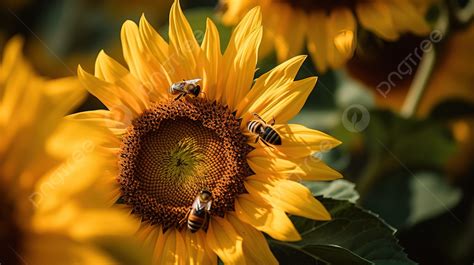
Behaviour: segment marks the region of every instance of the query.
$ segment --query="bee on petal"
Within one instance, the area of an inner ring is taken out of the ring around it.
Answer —
[[[254,115],[257,119],[249,121],[247,125],[247,129],[252,133],[257,136],[255,142],[256,144],[259,139],[267,146],[272,147],[268,144],[277,145],[281,145],[282,143],[280,135],[278,134],[272,126],[275,124],[275,120],[273,119],[270,124],[266,123],[256,112],[252,115]]]
[[[188,95],[188,94],[193,96],[196,97],[201,93],[201,88],[199,84],[199,83],[202,79],[198,78],[197,79],[185,80],[179,82],[173,83],[170,87],[169,92],[173,95],[177,95],[179,96],[174,99],[177,100],[184,96]]]

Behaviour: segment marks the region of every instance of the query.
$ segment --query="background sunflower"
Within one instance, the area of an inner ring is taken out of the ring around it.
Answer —
[[[108,208],[107,200],[102,194],[105,190],[95,188],[101,174],[100,158],[90,155],[97,144],[97,135],[89,133],[77,123],[65,121],[62,117],[81,102],[85,96],[85,92],[80,86],[78,80],[71,78],[47,80],[37,75],[21,54],[22,40],[18,36],[9,41],[5,48],[0,67],[0,130],[2,137],[0,144],[0,187],[1,228],[0,232],[1,262],[7,264],[102,264],[119,262],[109,249],[114,247],[112,238],[123,240],[133,231],[134,222],[118,212]],[[135,254],[123,254],[139,264],[143,259]],[[88,166],[86,171],[83,170],[91,160],[96,161],[96,166]],[[82,198],[86,189],[89,191],[86,199]]]
[[[385,40],[393,41],[398,39],[401,34],[409,32],[419,35],[425,35],[429,32],[430,27],[423,17],[431,1],[313,1],[233,0],[222,0],[220,4],[223,23],[233,26],[247,10],[257,5],[262,6],[263,22],[266,29],[261,52],[261,56],[267,56],[272,49],[276,50],[277,58],[280,62],[302,52],[306,46],[318,71],[324,72],[330,69],[342,67],[352,57],[357,44],[358,32],[370,31]]]

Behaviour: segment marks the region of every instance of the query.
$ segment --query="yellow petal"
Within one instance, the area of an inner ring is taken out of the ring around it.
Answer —
[[[327,26],[328,26],[328,46],[327,44],[328,51],[327,58],[329,63],[332,68],[340,68],[351,58],[355,49],[356,23],[351,10],[344,8],[332,10]]]
[[[193,31],[182,11],[180,6],[179,1],[175,1],[171,8],[169,22],[170,56],[175,56],[177,61],[180,63],[179,68],[175,68],[176,72],[182,75],[178,80],[174,80],[174,82],[186,79],[202,78],[200,69],[202,68],[200,58],[201,54],[201,50],[194,36]]]
[[[66,237],[53,234],[45,234],[31,237],[25,240],[21,257],[24,264],[46,264],[53,265],[76,264],[116,264],[117,261],[106,255],[104,252],[90,244],[79,243]]]
[[[142,41],[144,46],[155,56],[158,61],[162,63],[166,61],[169,49],[168,44],[162,37],[152,26],[147,20],[144,14],[140,17],[139,28],[140,37]]]
[[[388,4],[392,15],[394,25],[399,32],[405,32],[409,31],[414,33],[418,35],[424,35],[430,32],[430,27],[425,19],[423,14],[414,6],[412,2],[408,1],[390,1],[386,3]]]
[[[251,113],[253,110],[258,108],[261,103],[261,98],[275,96],[282,87],[286,87],[292,83],[301,66],[306,58],[306,56],[297,56],[279,65],[267,73],[259,77],[250,91],[240,103],[237,108],[237,116],[240,117],[247,113]]]
[[[225,88],[225,93],[227,97],[226,103],[233,111],[237,105],[248,92],[252,84],[254,78],[254,74],[258,57],[258,50],[262,37],[262,29],[261,27],[248,36],[247,40],[241,45],[237,51],[229,74]]]
[[[341,53],[344,58],[348,58],[352,57],[353,54],[355,49],[355,40],[356,34],[351,30],[341,30],[334,38],[334,44],[336,47],[337,51]]]
[[[218,89],[217,86],[220,68],[222,63],[222,56],[220,46],[220,40],[219,33],[214,23],[208,18],[206,22],[206,30],[202,44],[202,49],[206,58],[205,63],[205,67],[203,79],[203,90],[207,95],[208,99],[215,99],[220,102],[222,95],[222,89]]]
[[[169,229],[164,233],[163,237],[158,240],[162,240],[163,247],[160,255],[157,260],[156,264],[186,264],[186,259],[187,255],[185,243],[183,237],[181,233],[175,229]]]
[[[314,153],[315,152],[326,152],[338,145],[342,143],[341,142],[329,135],[317,130],[310,129],[302,125],[296,124],[277,124],[272,127],[278,132],[282,140],[282,145],[278,146],[274,146],[276,150],[285,155],[293,158],[300,157],[305,157]],[[253,151],[261,152],[262,148],[258,148]]]
[[[139,33],[144,51],[141,55],[145,62],[142,66],[146,72],[147,77],[146,81],[150,83],[148,86],[152,88],[149,92],[150,99],[154,101],[158,101],[168,96],[168,89],[170,85],[177,77],[174,76],[175,72],[175,66],[172,59],[169,55],[169,46],[165,41],[147,21],[143,14],[139,23]]]
[[[273,28],[275,46],[278,61],[281,62],[296,55],[300,54],[303,48],[307,30],[308,23],[307,18],[307,13],[301,9],[293,9],[292,7],[285,5],[280,5],[277,17],[278,23],[274,29]],[[291,21],[291,23],[287,22]]]
[[[211,264],[217,264],[217,256],[207,245],[205,234],[201,231],[195,232],[197,233],[192,233],[188,230],[186,230],[185,235],[185,239],[188,250],[188,254],[189,258],[188,263],[192,265]]]
[[[130,125],[131,120],[122,120],[122,117],[113,114],[117,114],[107,110],[96,110],[92,111],[87,111],[73,114],[68,116],[69,119],[78,120],[86,123],[92,126],[97,127],[107,128],[112,131],[116,135],[122,135],[126,132],[126,128]]]
[[[237,198],[235,205],[235,211],[239,219],[251,225],[257,229],[266,233],[276,240],[287,241],[295,241],[302,240],[298,232],[284,211],[273,207],[263,200],[259,200],[250,194],[242,194]]]
[[[387,40],[392,41],[398,39],[399,35],[396,31],[393,22],[391,12],[386,3],[379,1],[368,1],[356,4],[356,12],[359,20],[363,27],[373,32],[379,36]]]
[[[137,231],[140,224],[139,220],[131,216],[127,216],[124,212],[110,208],[111,209],[86,210],[82,210],[80,214],[76,215],[73,223],[70,224],[69,231],[73,237],[82,240],[95,237],[121,235],[121,236],[132,235]]]
[[[81,85],[78,79],[69,77],[65,78],[50,80],[45,82],[45,91],[49,101],[51,107],[54,103],[54,108],[47,107],[48,116],[50,115],[58,118],[63,116],[75,108],[85,99],[86,93],[85,89]]]
[[[159,237],[162,236],[162,231],[161,227],[153,225],[151,225],[147,223],[140,222],[140,226],[135,235],[136,238],[141,242],[142,242],[143,247],[150,249],[154,249],[155,246]]]
[[[314,198],[311,192],[303,185],[291,180],[273,178],[263,175],[254,175],[246,179],[245,186],[250,193],[256,196],[260,196],[270,204],[288,213],[297,215],[316,220],[330,220],[330,215],[322,204]]]
[[[242,243],[243,239],[238,234],[230,223],[226,219],[215,216],[213,216],[210,221],[209,226],[206,237],[209,246],[225,264],[245,264],[245,260],[242,247]]]
[[[121,65],[116,61],[110,57],[103,51],[101,51],[98,56],[96,61],[95,68],[95,76],[119,87],[124,98],[128,100],[130,105],[134,106],[134,109],[139,110],[140,112],[147,108],[149,104],[148,92],[150,89],[146,87],[133,77],[128,70]]]
[[[270,172],[276,176],[296,180],[317,180],[321,181],[326,180],[332,180],[342,178],[340,173],[326,165],[321,159],[312,156],[300,157],[281,157],[273,153],[266,147],[259,146],[258,148],[264,149],[255,152],[251,151],[247,157],[247,160],[253,171],[257,173],[263,173]]]
[[[219,80],[218,88],[223,89],[225,101],[224,103],[229,105],[234,110],[236,106],[249,91],[253,80],[258,54],[258,50],[262,37],[261,16],[260,7],[255,7],[247,13],[247,14],[237,26],[232,35],[223,57],[224,67],[222,74],[223,77]]]
[[[278,262],[273,255],[263,234],[251,226],[247,224],[242,222],[231,211],[227,216],[229,222],[239,234],[243,239],[243,250],[245,259],[247,264],[278,264]]]
[[[79,66],[78,69],[78,75],[79,79],[89,92],[100,100],[109,110],[123,112],[125,117],[129,118],[130,120],[138,115],[138,110],[133,108],[133,105],[128,104],[122,96],[117,92],[121,90],[114,85],[99,79],[92,75],[86,72]]]
[[[248,110],[250,111],[242,115],[243,121],[242,126],[246,126],[247,122],[255,118],[252,113],[258,113],[266,122],[270,122],[270,120],[275,119],[276,123],[286,123],[291,119],[298,114],[305,103],[307,98],[313,89],[317,81],[317,77],[310,77],[305,79],[296,81],[286,86],[279,87],[279,89],[273,93],[266,93],[256,100],[254,105]]]
[[[308,50],[312,58],[313,62],[318,70],[323,73],[328,69],[328,46],[329,42],[327,41],[330,36],[329,35],[327,23],[329,21],[329,17],[325,13],[324,11],[315,11],[310,15],[309,20],[309,24],[315,29],[308,32]]]
[[[154,247],[152,262],[152,264],[166,264],[166,259],[164,262],[162,259],[164,256],[163,252],[165,251],[164,246],[168,237],[168,233],[165,238],[165,236],[163,232],[162,231],[162,227],[159,226],[155,229],[158,229],[158,235],[155,243],[153,247]]]

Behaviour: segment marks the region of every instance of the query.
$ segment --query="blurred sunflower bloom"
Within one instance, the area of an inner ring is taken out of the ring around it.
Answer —
[[[154,249],[153,264],[217,264],[217,255],[225,264],[278,264],[261,231],[278,240],[295,241],[302,239],[286,213],[327,221],[331,217],[326,210],[298,180],[330,180],[341,178],[340,174],[312,156],[313,152],[329,149],[341,143],[326,134],[295,124],[286,123],[299,112],[316,83],[316,77],[295,81],[295,77],[305,58],[301,56],[289,60],[254,81],[258,50],[262,35],[260,8],[253,8],[237,26],[224,53],[220,49],[219,33],[213,22],[208,19],[203,42],[199,45],[187,20],[182,13],[179,2],[175,2],[170,11],[169,44],[164,40],[142,16],[139,25],[131,21],[124,22],[121,35],[124,56],[128,70],[103,52],[98,55],[94,76],[78,68],[79,78],[91,93],[102,101],[109,109],[84,112],[72,115],[71,119],[78,119],[87,124],[106,127],[111,131],[104,155],[110,158],[107,170],[111,173],[110,180],[115,182],[115,192],[110,194],[117,204],[142,223],[137,233],[145,245]],[[258,119],[253,113],[257,113],[266,121],[277,120],[273,128],[280,137],[281,145],[268,146],[255,142],[255,136],[247,130],[247,122]],[[206,190],[212,199],[208,211],[210,222],[194,223],[198,229],[192,233],[186,218],[197,196]],[[169,93],[173,84],[177,87],[188,84],[191,89],[187,95]]]
[[[419,35],[425,35],[431,30],[424,18],[424,11],[431,0],[416,1],[412,0],[394,1],[377,0],[369,1],[360,0],[352,1],[327,1],[305,0],[221,0],[221,6],[224,12],[222,19],[225,24],[234,25],[251,8],[258,5],[262,7],[264,32],[261,54],[263,57],[275,48],[279,62],[301,53],[306,45],[318,70],[324,72],[331,68],[340,68],[352,57],[357,43],[357,24],[385,40],[392,41],[397,40],[402,33],[410,32]]]
[[[114,259],[93,243],[92,239],[104,238],[108,235],[117,235],[122,236],[133,231],[134,222],[125,215],[107,206],[105,198],[98,193],[90,192],[84,201],[74,200],[82,197],[85,189],[90,190],[99,174],[99,163],[84,170],[84,166],[94,158],[86,156],[94,147],[93,138],[88,138],[79,124],[61,118],[79,104],[86,94],[76,79],[70,78],[46,80],[36,75],[21,55],[22,39],[15,37],[7,43],[0,66],[0,155],[0,263],[8,264],[115,264]],[[89,207],[92,202],[94,207]]]

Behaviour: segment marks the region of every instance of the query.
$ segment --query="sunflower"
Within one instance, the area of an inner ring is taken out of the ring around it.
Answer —
[[[224,53],[221,53],[219,34],[214,23],[208,19],[203,42],[199,45],[188,22],[182,12],[178,1],[171,8],[169,22],[169,44],[156,32],[143,15],[138,25],[129,20],[123,24],[121,35],[124,56],[128,69],[101,51],[96,61],[95,74],[89,74],[79,67],[78,76],[89,92],[102,101],[108,109],[76,113],[70,117],[88,124],[109,128],[110,134],[103,154],[110,163],[107,168],[111,179],[115,181],[115,192],[110,195],[120,207],[142,222],[137,234],[145,245],[154,249],[154,264],[217,264],[217,256],[226,264],[277,264],[276,260],[271,252],[262,232],[277,240],[296,241],[301,238],[286,213],[327,221],[331,217],[324,207],[299,180],[330,180],[341,178],[340,174],[312,156],[314,152],[327,150],[339,144],[337,140],[321,132],[287,122],[299,112],[316,83],[315,77],[294,81],[295,77],[306,56],[301,56],[290,59],[254,81],[258,50],[262,36],[261,13],[258,7],[251,10],[237,26]],[[208,223],[204,220],[195,234],[186,227],[186,216],[198,195],[206,191],[211,197]],[[269,144],[279,142],[268,138],[266,145],[247,130],[247,122],[254,120],[271,122],[273,118],[277,123],[271,127],[281,138],[281,145]],[[170,93],[172,86],[187,85],[192,93],[183,96]]]
[[[234,25],[248,10],[257,5],[261,5],[263,16],[263,24],[265,31],[262,46],[261,55],[264,56],[274,49],[280,62],[298,54],[304,49],[305,44],[312,57],[314,63],[319,71],[324,72],[330,68],[341,68],[352,56],[356,47],[357,31],[357,25],[361,26],[366,30],[372,32],[384,40],[396,41],[402,33],[408,32],[423,36],[428,33],[430,29],[424,18],[424,13],[431,0],[418,1],[414,0],[404,0],[400,1],[392,0],[376,0],[370,1],[360,0],[350,1],[346,0],[336,1],[296,0],[220,0],[223,13],[222,19],[225,24]]]
[[[110,209],[101,189],[95,193],[90,191],[100,179],[100,162],[84,171],[84,167],[92,160],[99,161],[94,155],[87,156],[94,148],[96,144],[92,134],[85,134],[85,128],[78,123],[64,120],[63,116],[80,103],[86,94],[76,79],[70,78],[46,80],[36,75],[21,54],[22,42],[20,38],[16,37],[7,43],[0,67],[0,141],[0,264],[112,264],[115,260],[106,253],[102,247],[95,244],[93,240],[105,240],[109,234],[121,237],[134,231],[135,221],[117,210]],[[85,189],[89,191],[87,198],[81,201],[76,200],[83,196]]]

